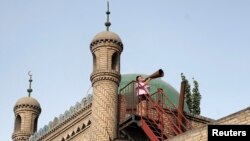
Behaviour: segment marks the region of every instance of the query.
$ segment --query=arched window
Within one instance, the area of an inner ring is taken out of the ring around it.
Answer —
[[[70,137],[69,133],[66,138],[67,139],[71,138]]]
[[[93,52],[92,57],[93,55],[93,70],[97,69],[96,68],[96,56]]]
[[[118,52],[115,52],[112,56],[112,70],[120,71],[118,69],[119,65],[118,67],[119,57]]]
[[[82,126],[82,128],[83,130],[86,126],[84,123]]]
[[[78,127],[76,132],[79,132],[80,130],[80,128]]]
[[[15,132],[22,130],[21,129],[21,116],[19,115],[17,115],[15,121]]]
[[[37,116],[34,121],[34,125],[33,132],[36,132],[37,130],[37,128],[38,116]]]
[[[87,124],[88,125],[92,124],[91,123],[90,119]]]

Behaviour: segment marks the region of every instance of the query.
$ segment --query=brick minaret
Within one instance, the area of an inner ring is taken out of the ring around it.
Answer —
[[[118,88],[121,76],[120,73],[120,56],[123,49],[123,45],[121,40],[119,36],[114,33],[109,31],[109,26],[112,24],[109,22],[109,18],[107,18],[107,22],[105,24],[107,27],[107,31],[102,32],[96,35],[90,45],[90,47],[93,57],[93,71],[90,78],[92,83],[93,89],[92,121],[93,119],[92,126],[91,140],[96,141],[109,141],[115,139],[117,136],[117,114],[118,96],[117,91],[118,93]],[[109,10],[105,13],[109,16],[110,13]]]
[[[14,131],[12,137],[13,141],[26,141],[33,133],[37,131],[37,124],[39,116],[41,112],[41,108],[39,102],[35,99],[31,97],[30,96],[30,95],[32,91],[31,86],[32,78],[31,80],[31,76],[29,73],[30,77],[30,81],[29,79],[30,85],[30,86],[28,90],[29,94],[29,96],[25,97],[22,98],[17,101],[14,107],[15,119]]]

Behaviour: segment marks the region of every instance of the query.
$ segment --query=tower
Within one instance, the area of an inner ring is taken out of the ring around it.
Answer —
[[[37,130],[37,124],[39,116],[41,112],[41,108],[39,102],[35,99],[30,96],[31,92],[32,92],[31,85],[32,80],[32,76],[29,72],[30,79],[29,82],[29,89],[27,90],[29,94],[28,97],[24,97],[19,99],[16,103],[14,107],[15,119],[14,131],[12,137],[13,141],[26,141],[29,137],[31,135]]]
[[[92,83],[93,88],[93,92],[92,119],[93,120],[92,125],[92,135],[91,139],[94,141],[107,141],[115,139],[117,136],[117,116],[118,92],[118,88],[121,77],[120,72],[120,56],[123,49],[123,45],[121,40],[119,36],[114,33],[109,31],[109,27],[111,24],[109,21],[109,2],[108,5],[108,9],[106,13],[107,15],[106,30],[96,35],[92,41],[90,47],[93,57],[93,71],[90,78]]]

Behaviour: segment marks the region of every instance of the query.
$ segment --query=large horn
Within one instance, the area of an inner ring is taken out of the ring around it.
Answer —
[[[154,79],[154,78],[163,77],[164,75],[164,71],[161,69],[158,70],[149,76],[145,78],[145,80],[149,78]]]

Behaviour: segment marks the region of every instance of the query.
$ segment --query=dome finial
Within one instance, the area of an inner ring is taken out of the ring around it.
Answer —
[[[28,73],[29,77],[30,75],[29,84],[29,89],[27,89],[27,92],[30,94],[28,95],[30,98],[31,94],[32,90],[33,91],[31,87],[31,84],[33,80],[32,79],[32,75],[30,70]]]
[[[109,13],[110,15],[109,6],[109,1],[107,1],[107,13],[106,11],[107,17],[107,21],[105,22],[106,30],[109,31],[109,26],[110,28],[111,24],[109,21]]]

